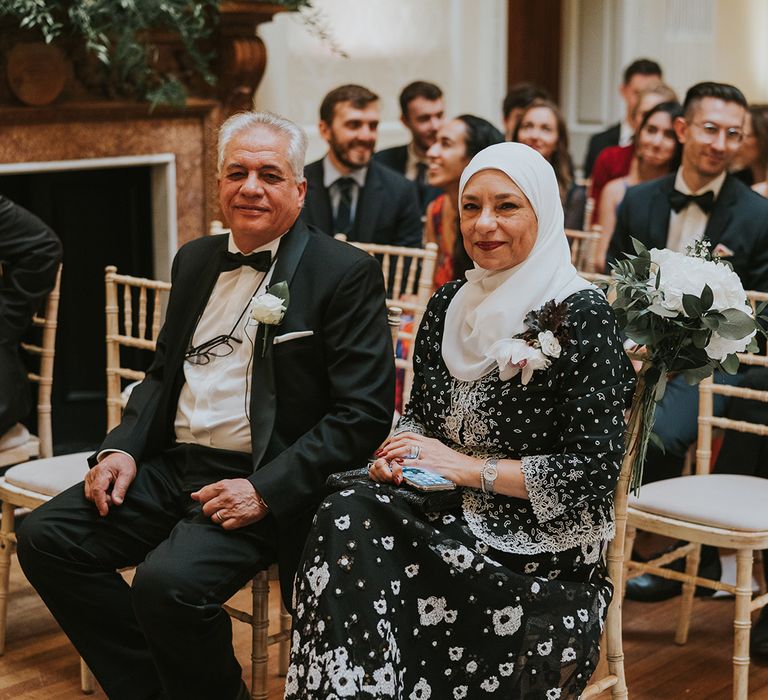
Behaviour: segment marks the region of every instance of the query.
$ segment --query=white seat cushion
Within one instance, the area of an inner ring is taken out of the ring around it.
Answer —
[[[26,427],[23,424],[17,423],[0,437],[0,451],[13,449],[27,443],[30,439],[30,434]]]
[[[11,486],[47,496],[53,496],[82,481],[89,468],[86,460],[92,452],[77,453],[32,461],[12,467],[5,473],[5,482]]]
[[[768,531],[768,479],[740,475],[718,474],[685,476],[642,485],[639,497],[629,496],[629,508],[708,526],[747,532]]]

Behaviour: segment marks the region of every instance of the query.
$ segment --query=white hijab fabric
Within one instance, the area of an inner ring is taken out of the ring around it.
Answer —
[[[474,381],[488,373],[497,362],[487,354],[496,341],[511,338],[525,330],[524,319],[528,312],[538,309],[552,298],[558,303],[575,292],[595,287],[579,276],[571,261],[569,247],[564,231],[564,215],[554,169],[537,151],[523,144],[509,142],[492,145],[479,152],[464,170],[460,180],[458,209],[461,213],[461,199],[464,188],[472,176],[481,170],[496,169],[507,175],[529,199],[538,221],[537,238],[528,257],[513,268],[501,271],[490,271],[477,266],[466,273],[467,281],[452,299],[447,310],[442,345],[442,355],[450,374],[459,380]]]

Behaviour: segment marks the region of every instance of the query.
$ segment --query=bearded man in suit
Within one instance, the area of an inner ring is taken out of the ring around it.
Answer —
[[[379,96],[359,85],[343,85],[329,92],[323,100],[320,109],[319,131],[330,148],[325,157],[306,166],[307,192],[302,219],[330,235],[344,234],[349,241],[416,247],[422,246],[421,214],[415,185],[402,175],[372,159],[380,117]]]
[[[112,700],[249,698],[231,644],[231,622],[221,605],[258,572],[279,561],[283,595],[288,597],[304,539],[329,473],[362,464],[388,433],[393,409],[394,375],[381,268],[371,256],[308,228],[298,218],[307,188],[302,173],[307,137],[297,125],[270,113],[242,113],[224,122],[219,137],[219,201],[232,233],[195,240],[181,248],[173,264],[173,284],[155,358],[143,382],[133,390],[121,424],[110,433],[94,456],[86,480],[33,512],[19,530],[18,560],[29,578]],[[137,564],[131,587],[116,571]]]

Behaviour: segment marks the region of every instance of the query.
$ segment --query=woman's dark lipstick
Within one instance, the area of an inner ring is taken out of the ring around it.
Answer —
[[[503,245],[503,242],[499,241],[488,241],[484,242],[479,242],[474,244],[482,250],[487,251],[495,250],[497,248]]]

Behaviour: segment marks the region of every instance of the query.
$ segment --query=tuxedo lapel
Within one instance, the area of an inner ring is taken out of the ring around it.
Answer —
[[[323,183],[323,166],[321,160],[306,167],[305,172],[307,179],[307,194],[304,209],[304,217],[307,222],[325,232],[333,233],[333,216],[331,202],[329,194]]]
[[[654,190],[649,204],[648,221],[648,229],[649,239],[647,243],[647,248],[665,248],[667,244],[668,233],[671,214],[671,206],[669,200],[669,195],[673,188],[674,175],[659,182],[659,186]]]
[[[255,468],[260,464],[269,444],[274,426],[276,406],[276,393],[273,360],[273,349],[272,342],[278,326],[261,324],[255,339],[251,387],[250,408],[251,438],[253,463]],[[299,220],[281,240],[270,285],[286,282],[290,290],[293,278],[309,239],[309,232],[305,224]]]
[[[735,189],[735,180],[729,176],[727,176],[715,201],[706,226],[704,234],[704,238],[712,242],[712,250],[719,243],[731,220],[733,213],[733,206],[736,202]]]
[[[379,170],[379,165],[372,161],[369,166],[364,187],[360,191],[351,240],[368,243],[375,242],[375,235],[378,213],[380,209],[378,203],[384,200],[385,194],[381,174]]]

